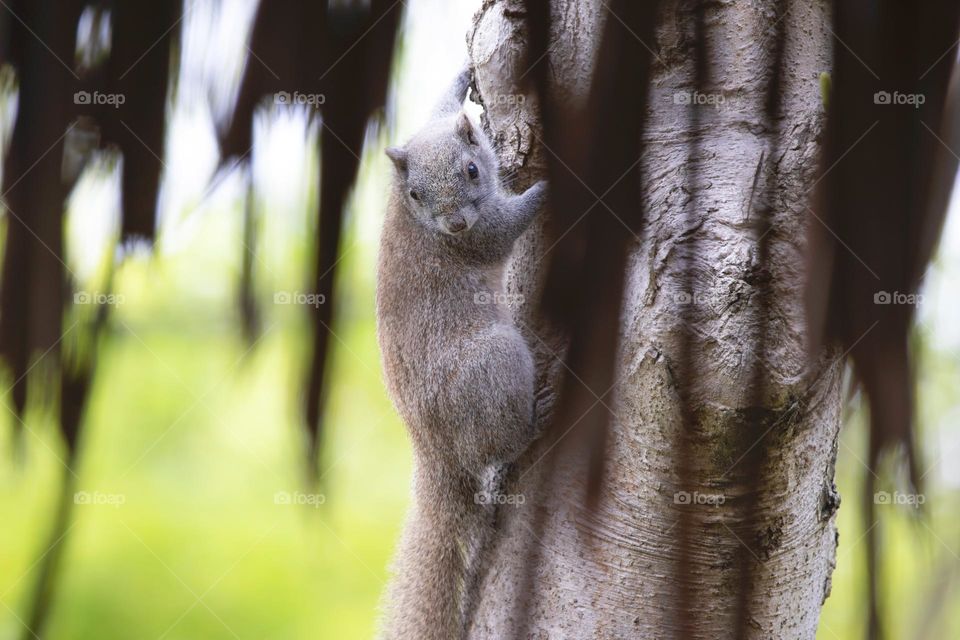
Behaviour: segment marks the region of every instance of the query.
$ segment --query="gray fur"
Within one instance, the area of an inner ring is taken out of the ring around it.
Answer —
[[[490,470],[513,462],[535,438],[535,368],[530,350],[498,296],[503,290],[503,269],[516,240],[543,205],[546,183],[535,184],[520,196],[508,193],[500,182],[498,163],[490,144],[460,108],[469,74],[461,74],[437,111],[440,115],[403,147],[387,150],[396,168],[381,241],[377,293],[378,335],[388,391],[410,434],[415,454],[414,499],[396,559],[388,596],[384,636],[391,640],[450,640],[464,636],[473,606],[469,596],[493,520],[494,508],[475,499],[494,475]],[[473,162],[479,175],[471,179],[468,163]]]
[[[463,106],[467,90],[469,88],[472,75],[471,71],[468,66],[462,70],[455,79],[451,86],[440,100],[433,113],[432,120],[438,120],[445,116],[459,112]]]

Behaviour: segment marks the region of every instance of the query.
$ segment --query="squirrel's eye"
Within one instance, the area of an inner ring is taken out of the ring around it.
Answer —
[[[416,201],[419,201],[419,196],[416,191],[412,190],[408,193],[412,199]]]
[[[471,179],[477,179],[479,176],[479,171],[475,163],[471,161],[467,166],[468,174]]]

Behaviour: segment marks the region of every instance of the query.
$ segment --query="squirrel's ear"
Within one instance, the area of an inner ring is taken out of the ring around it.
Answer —
[[[400,147],[390,147],[386,149],[386,154],[393,162],[398,172],[402,175],[406,176],[408,171],[408,154],[406,150]]]
[[[477,145],[477,138],[472,124],[466,112],[461,111],[457,117],[456,128],[457,134],[467,143],[471,145]]]

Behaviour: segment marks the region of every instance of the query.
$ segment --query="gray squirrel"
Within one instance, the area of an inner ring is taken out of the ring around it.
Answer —
[[[394,563],[394,577],[388,591],[383,636],[390,640],[454,640],[468,633],[485,545],[492,533],[494,507],[489,498],[491,484],[496,492],[504,468],[518,458],[536,437],[537,398],[534,361],[531,351],[502,302],[504,269],[514,244],[545,203],[546,182],[538,182],[518,196],[507,192],[500,180],[498,162],[490,143],[462,109],[471,74],[465,69],[445,95],[429,124],[404,146],[387,149],[395,169],[381,241],[377,289],[377,332],[388,391],[408,430],[414,451],[413,501]]]

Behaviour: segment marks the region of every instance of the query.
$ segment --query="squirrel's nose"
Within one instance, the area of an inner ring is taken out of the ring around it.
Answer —
[[[451,231],[455,233],[458,233],[466,229],[467,225],[466,221],[462,217],[458,216],[454,216],[449,219],[448,225]]]

